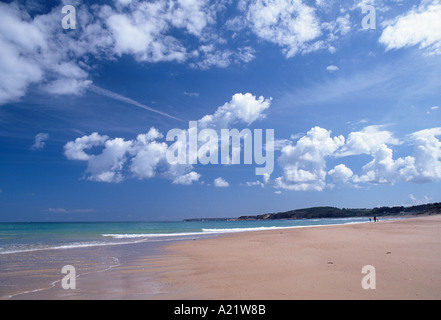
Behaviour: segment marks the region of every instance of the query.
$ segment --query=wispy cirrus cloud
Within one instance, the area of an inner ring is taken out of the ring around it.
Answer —
[[[51,213],[67,214],[68,213],[91,213],[96,211],[93,209],[75,209],[57,208],[48,208],[47,211]]]
[[[174,120],[183,121],[182,119],[176,117],[156,109],[152,108],[127,97],[124,96],[116,93],[109,90],[104,89],[95,85],[90,85],[87,89],[93,92],[107,97],[116,100],[141,108],[148,111],[156,113]]]

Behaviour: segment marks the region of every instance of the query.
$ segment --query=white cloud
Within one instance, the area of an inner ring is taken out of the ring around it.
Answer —
[[[67,143],[64,147],[64,153],[68,160],[76,160],[87,161],[93,156],[86,153],[85,150],[91,149],[92,147],[101,146],[110,138],[107,136],[102,136],[95,132],[88,136],[84,136],[80,138],[76,138],[75,141],[71,141]]]
[[[375,184],[393,184],[406,182],[415,183],[427,183],[441,180],[441,142],[438,137],[441,136],[441,127],[421,130],[408,135],[405,143],[414,147],[413,154],[394,159],[394,152],[388,145],[400,145],[400,141],[389,131],[381,130],[381,126],[369,126],[360,131],[349,133],[347,140],[342,135],[331,137],[331,131],[318,127],[312,128],[294,144],[287,144],[282,148],[278,163],[283,172],[282,176],[275,178],[273,185],[276,189],[283,189],[299,191],[321,191],[333,185],[327,183],[328,176],[336,183],[342,183],[346,185]],[[159,141],[164,137],[157,129],[151,128],[148,133],[138,135],[135,140],[127,140],[120,138],[113,138],[95,133],[81,137],[67,143],[64,148],[64,153],[68,160],[87,161],[86,179],[95,181],[117,183],[129,178],[148,179],[158,176],[169,179],[175,184],[188,185],[198,181],[201,176],[191,165],[172,165],[166,160],[167,143]],[[327,161],[330,157],[345,160],[345,156],[355,156],[367,154],[373,157],[371,161],[362,166],[361,171],[357,173],[345,163],[340,163],[331,169],[327,168]],[[257,181],[246,182],[247,186],[263,186],[270,182],[270,175],[264,175],[263,182]],[[230,185],[222,177],[215,179],[214,185],[218,187]]]
[[[87,80],[71,79],[61,78],[63,79],[58,79],[53,81],[43,86],[43,90],[51,94],[66,95],[77,95],[81,94],[89,87],[92,82],[91,80]]]
[[[222,68],[235,64],[249,63],[256,57],[256,50],[246,41],[231,41],[221,25],[224,14],[236,2],[226,1],[213,2],[208,0],[163,0],[159,1],[119,0],[112,3],[90,5],[76,3],[77,24],[80,28],[66,32],[60,26],[61,4],[53,8],[49,13],[31,15],[26,14],[27,8],[15,3],[0,3],[0,72],[4,76],[0,81],[0,104],[19,100],[33,84],[48,94],[77,95],[91,88],[92,82],[89,72],[94,68],[93,61],[113,60],[124,55],[130,55],[138,61],[152,63],[171,61],[202,69],[217,67]],[[280,46],[287,57],[325,49],[335,52],[336,48],[330,44],[349,32],[351,27],[349,15],[344,13],[330,22],[321,22],[315,8],[302,0],[240,0],[238,6],[240,15],[228,19],[225,23],[228,31],[241,32],[248,37],[250,30],[259,38]]]
[[[400,178],[400,171],[404,168],[409,165],[410,158],[409,157],[405,159],[401,158],[394,160],[393,157],[393,151],[385,145],[383,144],[374,152],[372,161],[362,167],[362,176],[354,175],[353,181],[357,183],[386,184],[395,184]]]
[[[414,144],[414,159],[413,166],[407,168],[405,173],[408,174],[405,180],[416,182],[432,182],[441,180],[441,143],[437,136],[441,136],[441,127],[426,129],[411,134],[410,137]]]
[[[199,61],[190,64],[191,67],[198,68],[205,70],[215,66],[220,68],[224,68],[230,65],[233,54],[232,50],[224,49],[222,50],[218,48],[213,44],[209,44],[207,45],[201,45],[198,49],[197,56]]]
[[[68,160],[87,161],[86,179],[101,182],[117,183],[131,177],[141,179],[148,179],[158,175],[172,180],[172,184],[183,184],[188,185],[199,180],[201,175],[194,171],[192,165],[178,164],[171,164],[167,161],[166,154],[169,146],[164,142],[158,141],[164,137],[156,128],[151,128],[147,134],[139,134],[134,140],[126,140],[122,138],[110,138],[105,135],[101,135],[96,132],[76,139],[65,144],[64,153]],[[214,114],[204,116],[199,122],[202,127],[209,127],[218,129],[227,128],[231,125],[238,122],[249,124],[264,117],[263,113],[270,105],[270,100],[265,100],[262,96],[258,99],[247,92],[246,94],[235,94],[231,101],[218,108]],[[128,99],[118,95],[117,99],[123,100]],[[106,91],[105,95],[116,95]],[[187,135],[187,130],[182,130]]]
[[[124,54],[133,54],[138,61],[156,62],[176,60],[181,62],[185,60],[186,56],[186,50],[174,37],[161,36],[161,32],[165,31],[168,27],[167,22],[161,19],[161,15],[155,16],[155,12],[139,12],[132,17],[122,14],[113,14],[107,18],[106,24],[113,36],[115,41],[114,49],[116,54],[120,56]],[[146,5],[148,7],[157,7],[154,2]],[[155,11],[161,8],[155,8],[151,11]]]
[[[221,177],[217,177],[219,178],[214,179],[214,186],[219,187],[229,187],[229,183],[223,178]]]
[[[250,187],[257,186],[259,186],[263,188],[264,187],[264,183],[260,182],[262,181],[257,180],[256,181],[252,181],[246,182],[246,185]]]
[[[202,127],[217,128],[226,128],[238,122],[242,122],[248,125],[256,121],[265,117],[263,112],[269,108],[272,99],[266,99],[262,96],[258,98],[249,93],[242,94],[238,93],[232,96],[231,101],[226,103],[218,108],[213,115],[206,115],[200,119],[198,124]]]
[[[121,138],[116,138],[110,139],[104,142],[104,148],[101,154],[90,156],[86,172],[90,173],[89,180],[104,182],[120,182],[124,180],[122,171],[124,165],[127,160],[127,153],[132,146],[132,141],[126,141]]]
[[[251,46],[240,47],[235,50],[227,49],[220,45],[217,45],[214,43],[200,45],[197,50],[193,52],[192,56],[198,59],[194,62],[192,62],[188,65],[193,68],[198,68],[206,70],[212,67],[224,68],[228,67],[232,63],[239,64],[244,63],[248,63],[255,58],[255,51]]]
[[[156,175],[156,169],[159,164],[164,161],[167,148],[167,144],[154,141],[163,136],[155,128],[151,128],[147,134],[141,134],[137,136],[136,141],[134,141],[134,147],[132,151],[133,157],[130,169],[138,179],[151,178]]]
[[[346,143],[343,148],[339,151],[338,156],[344,156],[362,154],[371,154],[377,151],[382,145],[387,144],[397,145],[401,142],[392,136],[394,135],[389,131],[385,130],[381,130],[384,126],[372,125],[364,128],[360,131],[355,132],[351,132],[348,136]]]
[[[336,32],[342,34],[340,35],[345,35],[349,33],[351,29],[351,25],[350,18],[349,14],[347,14],[343,16],[339,16],[336,20]]]
[[[347,167],[343,164],[339,164],[329,171],[328,172],[329,175],[337,182],[341,181],[342,182],[348,182],[349,180],[353,175],[353,171]]]
[[[147,2],[134,1],[120,9],[103,10],[103,15],[107,26],[111,32],[114,39],[114,50],[117,55],[128,54],[134,55],[137,60],[150,62],[171,61],[183,62],[189,58],[188,50],[181,41],[172,35],[171,29],[176,28],[201,40],[205,38],[204,30],[214,23],[216,12],[207,0],[193,0],[183,1],[167,0]]]
[[[355,186],[361,184],[393,184],[406,182],[419,183],[441,181],[441,141],[436,137],[441,136],[441,127],[421,130],[408,135],[407,142],[415,148],[412,155],[394,159],[394,152],[389,146],[402,144],[390,131],[382,130],[382,126],[369,126],[360,131],[349,133],[346,143],[344,136],[331,137],[331,132],[325,129],[317,127],[313,128],[294,145],[285,146],[282,150],[278,162],[283,171],[283,176],[276,178],[273,185],[277,188],[300,191],[316,190],[321,191],[333,185],[327,183],[327,175],[331,177],[333,181]],[[339,158],[367,154],[372,156],[372,160],[361,167],[361,173],[356,173],[344,163],[337,165],[332,170],[326,171],[326,162],[328,157]]]
[[[410,202],[410,204],[413,205],[420,205],[426,203],[428,203],[432,201],[432,199],[426,195],[423,196],[423,199],[418,199],[415,195],[411,194],[408,195]]]
[[[209,55],[205,55],[201,45],[210,46],[213,41],[210,28],[216,21],[216,6],[207,0],[190,0],[184,1],[172,0],[147,2],[134,0],[128,1],[123,0],[111,5],[93,5],[75,4],[78,29],[67,32],[61,28],[61,4],[44,14],[36,14],[32,17],[25,12],[29,9],[16,3],[0,4],[0,72],[3,76],[0,80],[0,104],[18,100],[26,94],[30,85],[35,84],[42,90],[50,94],[74,95],[83,93],[91,84],[88,61],[93,61],[92,56],[98,60],[111,60],[125,54],[132,55],[136,60],[149,62],[174,61],[180,63],[191,60],[194,65],[200,65],[206,68],[213,66],[226,67],[233,61],[246,63],[254,59],[254,50],[250,47],[238,48],[237,52],[233,51],[212,49]],[[197,41],[182,41],[176,34],[176,30],[191,37]]]
[[[158,175],[168,178],[175,184],[189,184],[199,179],[200,175],[195,172],[191,171],[192,166],[180,165],[171,165],[167,162],[166,157],[167,143],[155,141],[163,137],[156,128],[151,128],[147,134],[140,134],[133,140],[126,140],[122,138],[117,138],[111,139],[107,136],[103,136],[96,133],[76,139],[67,143],[64,147],[64,153],[68,160],[76,160],[87,161],[86,178],[87,180],[112,183],[117,183],[131,177],[139,179],[148,179]],[[94,153],[85,153],[93,148]]]
[[[46,139],[49,139],[49,134],[47,133],[38,133],[35,137],[35,141],[33,145],[31,146],[31,150],[41,150],[44,148]]]
[[[353,181],[357,183],[390,184],[394,184],[398,182],[405,182],[424,183],[437,181],[441,180],[441,142],[435,137],[441,135],[441,128],[433,128],[419,131],[409,135],[410,141],[414,147],[414,151],[413,155],[399,158],[395,160],[393,158],[393,151],[385,144],[381,144],[372,154],[373,160],[362,167],[362,176],[354,175]]]
[[[338,71],[339,69],[339,67],[334,65],[331,65],[327,66],[326,70],[331,72]]]
[[[433,106],[429,109],[430,110],[425,113],[427,114],[431,114],[431,112],[439,109],[439,106]]]
[[[276,187],[293,190],[315,190],[320,191],[324,189],[326,185],[325,181],[326,177],[326,158],[333,154],[343,145],[345,140],[343,136],[331,137],[331,132],[325,129],[318,127],[314,127],[304,136],[298,140],[295,146],[290,145],[284,147],[281,151],[281,155],[278,160],[279,165],[283,168],[284,176],[275,179]]]
[[[199,97],[200,93],[196,92],[190,92],[184,91],[184,95],[191,97]]]
[[[201,176],[201,175],[193,171],[189,172],[189,173],[175,177],[175,178],[172,183],[175,184],[190,185],[194,182],[198,181]]]
[[[77,6],[77,18],[83,27],[81,33],[73,32],[64,32],[60,24],[61,6],[56,7],[48,13],[31,17],[26,13],[26,9],[13,2],[9,4],[0,3],[0,58],[0,72],[3,76],[0,80],[0,104],[18,100],[25,95],[30,84],[37,84],[42,90],[51,94],[80,94],[91,82],[88,78],[88,73],[83,69],[88,67],[82,60],[86,54],[98,54],[101,48],[109,45],[108,37],[99,23],[95,22],[86,6]]]
[[[418,7],[411,10],[407,13],[398,17],[384,29],[379,42],[386,46],[386,50],[397,49],[418,45],[420,49],[424,49],[429,54],[441,54],[441,3],[438,1],[423,1],[423,4]]]
[[[0,48],[0,73],[2,76],[0,79],[0,104],[16,100],[25,94],[27,88],[30,84],[41,80],[43,76],[43,71],[39,64],[35,63],[35,59],[31,56],[32,52],[46,47],[46,40],[44,34],[30,21],[29,17],[23,16],[16,4],[8,4],[0,3]]]
[[[320,23],[315,13],[314,8],[308,6],[301,0],[277,0],[273,1],[255,0],[244,1],[239,5],[246,13],[246,19],[251,29],[258,37],[281,46],[286,57],[292,57],[300,52],[308,52],[317,50],[321,46],[311,42],[321,35]]]

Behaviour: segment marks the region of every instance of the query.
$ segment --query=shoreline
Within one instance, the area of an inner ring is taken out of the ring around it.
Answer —
[[[189,299],[280,300],[303,299],[441,299],[441,256],[438,251],[441,246],[441,216],[440,215],[368,223],[337,225],[313,228],[295,228],[226,234],[212,239],[179,242],[163,247],[167,252],[161,261],[153,263],[164,272],[159,274],[161,283],[172,289],[171,293],[158,295],[152,298],[158,299],[185,300]],[[362,280],[368,273],[362,274],[363,266],[374,266],[376,289],[363,289]]]
[[[52,287],[12,296],[11,299],[92,299],[202,300],[285,300],[308,299],[441,299],[441,256],[438,251],[441,246],[441,215],[345,224],[302,226],[217,234],[211,237],[182,240],[159,244],[140,243],[64,251],[63,256],[79,257],[85,254],[91,257],[118,257],[118,264],[103,270],[77,275],[77,290],[63,290],[60,285],[62,276],[57,270],[56,282]],[[367,265],[375,266],[376,275],[376,290],[363,290],[361,283],[364,276],[361,269]]]

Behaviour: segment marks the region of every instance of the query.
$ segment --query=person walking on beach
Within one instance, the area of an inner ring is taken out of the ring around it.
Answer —
[[[378,221],[377,220],[376,216],[373,217],[374,222]]]

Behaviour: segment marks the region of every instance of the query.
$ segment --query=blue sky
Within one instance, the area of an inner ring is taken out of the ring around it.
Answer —
[[[364,207],[407,205],[441,201],[441,1],[367,0],[338,1],[272,0],[241,0],[79,1],[8,1],[0,3],[0,182],[0,221],[63,221],[176,220],[194,217],[231,217],[281,211],[311,206]],[[274,170],[268,175],[255,175],[256,164],[170,164],[166,158],[166,151],[174,143],[165,139],[171,129],[181,129],[188,133],[190,120],[219,133],[221,129],[274,129]],[[68,21],[72,29],[64,29],[62,7],[70,4],[75,10],[75,27]]]

